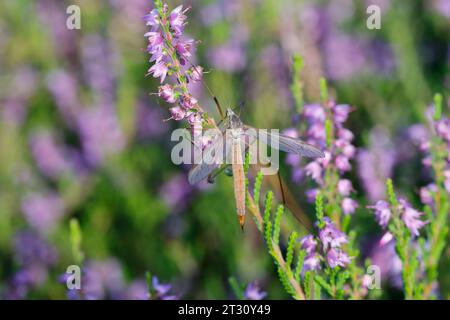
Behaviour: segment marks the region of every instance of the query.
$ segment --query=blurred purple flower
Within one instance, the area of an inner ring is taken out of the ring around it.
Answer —
[[[101,164],[105,157],[121,151],[124,147],[126,143],[120,127],[115,113],[111,106],[99,106],[97,107],[82,109],[78,115],[78,127],[83,149],[84,155],[88,163],[93,166],[97,166]]]
[[[64,213],[64,202],[56,193],[37,194],[37,193],[25,197],[21,205],[23,213],[30,225],[41,232],[46,232],[52,229],[52,228],[62,217]]]
[[[110,44],[107,39],[97,34],[90,34],[82,38],[81,46],[81,54],[83,70],[83,75],[87,83],[92,90],[97,104],[110,104],[114,101],[115,83],[115,74],[113,66],[118,63],[114,55],[115,51],[110,48]]]
[[[434,0],[433,2],[432,0],[432,5],[435,10],[444,16],[448,18],[450,18],[450,0]]]
[[[381,272],[380,273],[383,281],[390,281],[394,286],[398,288],[402,288],[402,278],[401,274],[402,270],[402,263],[395,250],[395,243],[392,242],[384,246],[380,246],[375,243],[379,242],[374,242],[375,244],[370,254],[371,263],[379,267]]]
[[[136,117],[137,125],[136,123],[138,137],[143,139],[150,138],[154,138],[162,135],[167,131],[167,127],[163,125],[163,116],[162,112],[160,108],[156,106],[149,106],[139,101],[136,111],[137,113]]]
[[[436,184],[432,183],[430,183],[430,184],[420,189],[420,194],[421,202],[424,204],[429,205],[433,205],[434,201],[433,197],[433,193],[437,191],[437,188]]]
[[[351,198],[345,197],[342,201],[341,206],[344,214],[348,215],[349,214],[353,214],[358,207],[359,206],[357,202]]]
[[[164,296],[171,290],[172,286],[173,285],[165,283],[167,284],[160,283],[157,277],[153,275],[152,280],[152,286],[153,288],[156,292],[158,296]]]
[[[267,295],[267,293],[261,290],[257,284],[258,283],[249,283],[244,293],[244,298],[247,300],[260,300],[264,299]]]
[[[160,283],[157,277],[153,275],[152,280],[152,288],[157,296],[152,297],[153,299],[168,300],[177,300],[178,296],[177,295],[169,294],[172,288],[171,284],[164,283]]]
[[[128,286],[126,290],[125,297],[125,299],[132,300],[147,300],[150,298],[148,290],[148,287],[146,282],[142,280],[137,280],[128,285]]]
[[[175,175],[162,185],[159,191],[160,195],[167,205],[170,210],[175,210],[180,211],[184,208],[187,203],[186,201],[193,190],[187,179],[185,175],[181,173]]]
[[[73,75],[68,72],[64,70],[60,70],[52,72],[48,75],[47,80],[47,86],[52,94],[58,108],[64,119],[68,125],[73,125],[76,121],[76,115],[79,109],[79,102],[77,97],[78,93],[78,85],[76,80]]]
[[[68,151],[56,143],[54,135],[48,132],[41,132],[33,135],[30,140],[30,145],[31,151],[38,167],[45,175],[51,178],[56,178],[66,172],[70,171],[71,167]]]
[[[323,44],[323,50],[325,57],[327,78],[337,80],[347,79],[353,77],[355,74],[363,72],[367,66],[365,54],[365,43],[362,39],[354,37],[341,33],[331,33],[327,35]]]
[[[111,299],[119,299],[122,295],[125,288],[125,284],[122,273],[122,269],[119,263],[114,259],[109,259],[104,261],[88,261],[83,271],[82,289],[83,287],[84,298],[88,300]]]
[[[349,196],[352,191],[353,191],[353,187],[351,181],[347,179],[341,179],[338,181],[337,188],[339,193],[343,196]]]
[[[7,299],[24,299],[26,296],[29,290],[42,284],[45,283],[48,277],[48,268],[55,265],[57,261],[57,255],[55,249],[43,238],[34,232],[27,231],[17,233],[14,240],[15,257],[20,268],[13,276],[7,285],[6,296]]]
[[[361,179],[363,187],[367,194],[369,200],[374,201],[385,197],[385,182],[387,178],[392,176],[394,166],[397,161],[397,153],[388,136],[382,129],[377,128],[371,131],[369,138],[369,149],[360,149],[357,154],[358,172],[359,178]]]

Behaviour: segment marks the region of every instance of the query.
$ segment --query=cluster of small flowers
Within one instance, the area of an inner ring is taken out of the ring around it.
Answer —
[[[444,151],[446,155],[445,167],[443,169],[444,182],[444,186],[447,192],[450,193],[450,118],[443,118],[436,121],[432,121],[432,123],[435,135],[440,138],[445,146],[445,150],[439,150],[438,152]],[[425,158],[422,161],[423,165],[427,167],[431,167],[432,163],[431,144],[432,144],[431,140],[427,135],[423,135],[420,140],[419,149],[426,154]],[[432,206],[434,201],[433,198],[433,194],[437,191],[437,187],[435,183],[431,183],[426,186],[421,188],[420,193],[421,201],[425,204]]]
[[[419,218],[425,213],[420,212],[416,210],[404,199],[400,199],[398,205],[397,209],[400,215],[401,219],[408,229],[413,236],[419,236],[419,230],[429,222],[423,221]],[[374,209],[374,212],[377,223],[385,230],[388,226],[390,221],[391,221],[393,209],[391,205],[387,202],[383,200],[379,200],[376,204],[372,206],[368,206],[369,209]],[[393,235],[388,231],[383,236],[380,241],[381,246],[385,245],[393,239]]]
[[[348,239],[346,235],[336,227],[328,217],[324,217],[322,222],[317,224],[319,231],[318,239],[321,243],[322,251],[327,263],[330,268],[341,267],[347,266],[350,262],[350,258],[342,249],[342,245],[348,242]],[[322,259],[321,255],[317,252],[318,241],[314,236],[310,234],[300,240],[301,248],[307,253],[304,262],[304,270],[320,270],[320,262]]]
[[[36,233],[31,231],[23,231],[16,234],[14,241],[15,257],[20,269],[15,273],[7,284],[4,298],[9,299],[24,299],[30,290],[38,287],[44,284],[48,278],[50,268],[56,264],[58,259],[56,249],[49,244],[47,240]]]
[[[198,102],[189,92],[186,84],[190,81],[199,81],[202,79],[203,69],[201,66],[189,67],[187,65],[195,47],[196,41],[183,36],[187,16],[185,14],[190,8],[183,9],[182,4],[168,13],[168,5],[159,1],[155,1],[156,8],[144,17],[146,24],[150,27],[150,31],[145,34],[148,39],[147,51],[151,56],[150,60],[153,64],[148,71],[148,74],[152,74],[154,78],[160,78],[162,84],[168,75],[175,75],[177,85],[165,84],[160,86],[158,92],[158,96],[167,102],[174,105],[170,110],[173,119],[178,121],[187,118],[190,124],[193,125],[201,121]]]
[[[351,106],[344,104],[337,104],[330,102],[324,107],[319,104],[309,104],[304,106],[302,116],[307,120],[307,142],[325,149],[326,147],[326,126],[327,112],[330,113],[335,136],[330,147],[324,151],[325,157],[310,162],[304,169],[306,176],[309,176],[321,186],[324,184],[324,176],[326,171],[330,166],[334,166],[340,175],[351,170],[350,160],[354,158],[357,149],[351,143],[354,137],[353,133],[342,125],[346,121],[351,110]],[[342,197],[341,206],[344,214],[353,214],[358,206],[357,202],[349,197],[354,189],[350,180],[346,179],[340,179],[337,184],[337,190]],[[287,160],[288,164],[294,167],[294,180],[297,180],[304,175],[299,168],[300,159],[297,155],[289,154]],[[316,196],[318,189],[314,188],[307,191],[308,200],[313,202]],[[297,133],[292,133],[296,137]]]

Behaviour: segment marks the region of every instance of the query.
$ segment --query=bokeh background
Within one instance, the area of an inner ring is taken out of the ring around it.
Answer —
[[[0,297],[6,299],[66,299],[67,293],[60,276],[77,260],[73,253],[74,236],[69,223],[73,217],[78,221],[82,235],[83,267],[90,271],[89,283],[97,299],[143,298],[146,291],[145,275],[148,271],[162,282],[172,284],[171,293],[182,298],[235,298],[228,280],[231,275],[243,286],[255,282],[272,298],[288,298],[278,281],[273,263],[265,249],[263,239],[249,218],[244,234],[240,230],[236,220],[231,177],[222,176],[212,185],[190,186],[187,181],[187,167],[172,165],[170,158],[170,131],[184,124],[163,120],[170,117],[166,104],[155,95],[159,81],[145,75],[149,67],[143,16],[153,8],[150,0],[16,0],[2,0],[0,15]],[[169,6],[191,5],[186,33],[199,41],[195,60],[209,71],[204,78],[225,107],[246,103],[241,115],[246,122],[259,127],[284,129],[292,126],[296,111],[290,88],[293,55],[300,54],[305,62],[302,78],[307,102],[319,102],[319,78],[328,78],[331,94],[338,102],[351,104],[354,109],[347,125],[355,134],[358,153],[351,175],[361,205],[353,219],[363,255],[384,263],[382,299],[402,297],[398,285],[398,263],[392,248],[374,251],[373,245],[381,234],[371,213],[363,206],[384,197],[384,179],[393,176],[400,193],[418,203],[418,190],[428,179],[421,171],[419,154],[407,137],[415,133],[413,124],[422,122],[435,92],[443,93],[446,105],[450,83],[450,0],[341,0],[323,1],[301,0],[224,0],[169,1]],[[305,201],[305,183],[296,182],[289,166],[282,166],[281,171],[305,212],[312,213],[312,206]],[[81,30],[67,30],[66,25],[66,7],[76,3],[81,9]],[[366,9],[371,3],[381,7],[381,30],[368,30]],[[200,84],[192,89],[204,108],[217,118],[211,98]],[[443,258],[440,280],[444,294],[450,292],[449,251]],[[301,229],[294,219],[286,219],[286,226]]]

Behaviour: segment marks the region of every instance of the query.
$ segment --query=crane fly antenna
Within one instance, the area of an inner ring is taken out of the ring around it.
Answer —
[[[202,83],[207,90],[209,94],[213,99],[215,103],[217,109],[219,113],[222,120],[225,118],[222,107],[221,106],[219,101],[211,89],[203,78],[202,74],[198,71],[196,66],[194,66],[188,58],[185,58],[189,63],[191,66],[193,70],[194,73],[195,71],[200,78]]]
[[[239,112],[238,113],[239,117],[241,116],[241,112],[243,109],[245,105],[245,101],[241,101],[243,102],[240,102],[238,106],[236,107],[239,108]]]

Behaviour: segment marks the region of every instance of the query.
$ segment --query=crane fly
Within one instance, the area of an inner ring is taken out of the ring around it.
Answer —
[[[256,140],[260,140],[266,145],[278,150],[290,153],[294,153],[306,157],[313,158],[324,157],[324,153],[316,147],[301,140],[282,135],[272,131],[262,130],[258,130],[244,124],[236,113],[229,107],[226,112],[226,116],[223,120],[216,135],[212,137],[212,141],[203,151],[202,161],[191,169],[188,175],[188,180],[191,185],[195,184],[207,178],[209,182],[214,171],[220,170],[230,164],[232,167],[234,190],[238,220],[242,229],[244,225],[245,209],[245,198],[246,192],[245,187],[244,158],[243,154]],[[224,157],[228,160],[231,156],[231,161],[228,161],[224,164]]]

